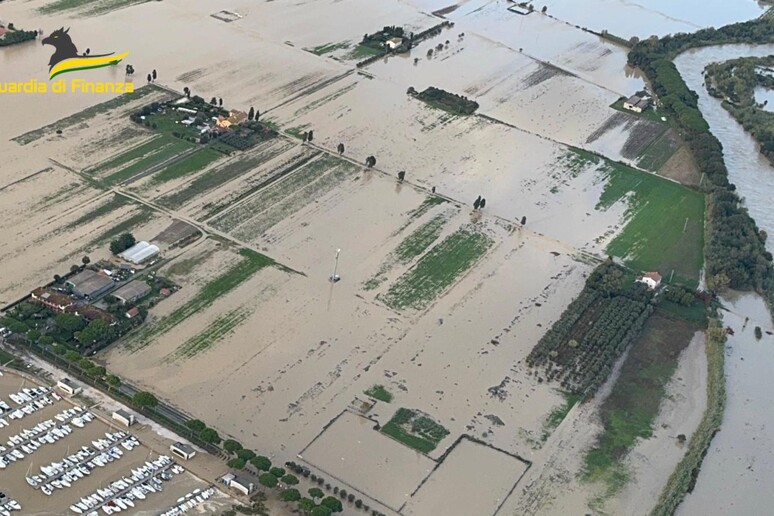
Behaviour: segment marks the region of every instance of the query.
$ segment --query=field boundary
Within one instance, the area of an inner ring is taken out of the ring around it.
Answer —
[[[313,439],[300,450],[297,456],[303,462],[334,479],[338,482],[391,510],[401,514],[409,500],[415,496],[421,488],[444,462],[459,444],[465,441],[486,447],[515,459],[526,465],[525,469],[515,482],[491,516],[497,516],[520,482],[532,466],[533,462],[515,453],[504,450],[466,433],[460,434],[450,446],[436,459],[427,454],[411,448],[389,435],[381,432],[381,424],[373,418],[348,409],[344,409],[323,426]],[[372,496],[304,458],[304,453],[340,418],[346,414],[351,414],[362,419],[373,423],[372,430],[385,437],[391,439],[399,444],[424,456],[436,464],[411,493],[406,501],[397,509]]]

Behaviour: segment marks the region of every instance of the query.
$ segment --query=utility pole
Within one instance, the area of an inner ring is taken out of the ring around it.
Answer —
[[[340,277],[337,273],[338,263],[339,261],[340,249],[336,249],[335,263],[333,273],[330,277],[329,280],[334,283],[339,281]]]

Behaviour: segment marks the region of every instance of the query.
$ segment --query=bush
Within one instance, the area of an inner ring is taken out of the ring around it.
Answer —
[[[340,500],[332,496],[326,496],[320,503],[320,505],[328,507],[334,513],[343,511],[343,506]]]
[[[194,431],[198,433],[205,429],[206,427],[205,423],[197,419],[194,419],[186,421],[185,426]]]
[[[242,469],[245,467],[246,463],[247,462],[243,459],[239,458],[232,458],[227,462],[227,466],[234,469]]]
[[[270,488],[276,487],[278,483],[278,478],[273,475],[269,473],[265,473],[260,475],[258,480],[261,485],[265,487]]]
[[[236,451],[236,456],[246,461],[249,461],[253,459],[256,455],[254,451],[246,449],[241,449]]]
[[[259,471],[269,471],[272,465],[271,461],[267,457],[263,456],[257,456],[250,460],[251,464],[256,467]]]
[[[291,474],[285,474],[281,479],[282,482],[287,485],[296,485],[300,482],[299,481],[297,477]]]
[[[206,428],[201,431],[199,436],[201,440],[208,443],[217,445],[222,441],[216,430],[210,428]]]
[[[230,453],[234,453],[242,449],[242,445],[238,442],[232,439],[228,439],[223,442],[223,449]]]

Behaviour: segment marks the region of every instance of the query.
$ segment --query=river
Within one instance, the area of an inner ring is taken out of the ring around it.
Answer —
[[[721,431],[716,435],[702,466],[694,492],[688,496],[678,510],[679,515],[732,514],[768,514],[774,504],[774,491],[768,488],[774,475],[774,413],[770,406],[771,379],[774,375],[774,336],[765,333],[759,342],[754,335],[755,326],[760,326],[764,332],[774,330],[765,302],[760,296],[750,293],[729,295],[722,302],[729,309],[723,313],[723,322],[734,330],[726,345],[726,377],[728,398]],[[699,106],[713,133],[722,143],[729,176],[759,227],[770,233],[774,227],[774,209],[770,206],[774,192],[774,168],[759,154],[757,144],[723,108],[718,100],[710,97],[703,85],[702,71],[708,63],[746,56],[764,56],[774,53],[774,46],[727,45],[690,51],[679,56],[675,62],[686,83],[699,94]],[[766,246],[772,250],[771,239]]]

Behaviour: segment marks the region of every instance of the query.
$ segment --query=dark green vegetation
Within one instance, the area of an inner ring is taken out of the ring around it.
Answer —
[[[435,449],[438,443],[449,434],[449,431],[426,415],[421,414],[417,411],[404,408],[399,408],[389,422],[381,428],[381,432],[389,435],[400,442],[423,453],[428,453]]]
[[[250,250],[242,249],[240,253],[242,259],[235,265],[220,275],[207,282],[196,295],[182,306],[160,319],[142,327],[126,341],[131,350],[141,348],[152,342],[155,337],[169,331],[192,315],[203,310],[220,298],[237,287],[261,269],[276,264],[270,258]]]
[[[364,287],[367,290],[371,290],[379,286],[386,278],[386,273],[390,271],[395,264],[407,264],[427,250],[437,239],[440,235],[444,226],[447,221],[447,217],[443,214],[439,214],[429,221],[421,226],[405,238],[398,246],[385,260],[374,277],[365,282]]]
[[[456,115],[471,115],[478,109],[479,105],[477,102],[471,100],[466,97],[448,92],[431,86],[419,93],[415,94],[416,98],[420,99],[432,107],[443,110]],[[411,88],[410,93],[414,90]]]
[[[493,244],[493,240],[486,235],[467,229],[460,229],[437,244],[418,260],[416,264],[393,283],[385,294],[378,296],[389,307],[400,310],[407,308],[421,310],[428,306],[481,258]]]
[[[774,113],[766,110],[764,105],[760,105],[755,101],[754,90],[757,85],[769,89],[774,88],[774,79],[771,75],[771,68],[774,64],[774,56],[766,57],[747,57],[709,65],[706,69],[706,82],[709,93],[714,96],[723,100],[722,105],[760,144],[760,151],[770,162],[774,163]]]
[[[136,240],[134,236],[130,233],[122,233],[116,240],[111,241],[110,245],[110,249],[113,254],[117,255],[130,248],[136,244]]]
[[[616,360],[636,337],[653,309],[651,303],[652,293],[642,284],[632,282],[633,278],[624,269],[607,260],[595,269],[589,277],[583,290],[540,340],[527,357],[527,364],[536,369],[539,381],[543,381],[543,373],[548,381],[559,381],[564,389],[585,398],[591,397],[607,378]]]
[[[38,35],[38,31],[32,30],[28,31],[24,30],[15,29],[12,24],[8,24],[9,31],[5,33],[3,38],[0,39],[0,47],[8,46],[36,39]]]
[[[160,183],[180,178],[206,168],[211,164],[223,157],[220,153],[208,148],[203,148],[197,150],[191,154],[180,160],[175,162],[169,166],[165,167],[159,172],[153,175],[153,183]]]
[[[662,108],[678,127],[682,137],[691,150],[699,169],[708,178],[707,191],[706,234],[705,253],[707,281],[710,290],[728,286],[738,289],[753,289],[759,292],[771,292],[774,281],[771,264],[772,256],[765,248],[764,240],[755,223],[741,203],[733,185],[729,184],[721,143],[710,132],[706,121],[698,108],[698,96],[685,85],[671,59],[681,52],[695,47],[729,43],[769,43],[774,41],[774,21],[768,17],[718,28],[703,29],[691,34],[679,34],[658,39],[654,37],[636,44],[629,54],[629,64],[640,68],[645,72],[662,104]]]
[[[726,334],[721,322],[713,319],[710,324],[706,349],[708,361],[707,408],[697,429],[691,438],[686,454],[670,477],[660,496],[656,507],[651,514],[655,516],[672,516],[687,493],[693,490],[700,470],[701,464],[714,436],[720,429],[722,423],[726,397],[724,363]]]
[[[1,348],[0,349],[0,364],[6,366],[10,364],[16,360],[16,358],[12,355]]]
[[[604,429],[593,449],[585,457],[585,475],[590,480],[604,480],[612,490],[619,487],[627,477],[620,460],[634,447],[638,439],[646,439],[652,436],[653,424],[666,393],[666,387],[678,366],[678,358],[690,341],[695,331],[703,329],[692,322],[678,319],[665,312],[658,310],[647,322],[641,335],[635,340],[622,366],[620,374],[609,395],[601,405],[600,415]]]
[[[349,40],[344,42],[336,43],[330,43],[323,45],[318,46],[311,49],[305,49],[319,56],[336,51],[336,50],[350,48],[350,44]]]
[[[658,271],[667,279],[674,269],[673,280],[693,286],[697,285],[703,262],[702,250],[703,246],[704,197],[701,193],[654,175],[641,172],[622,164],[606,161],[600,172],[608,178],[596,209],[606,209],[622,200],[628,203],[626,214],[627,223],[623,230],[611,241],[606,250],[609,255],[620,257],[635,271]]]
[[[210,144],[211,148],[227,154],[235,150],[245,150],[260,142],[276,137],[278,132],[262,123],[258,122],[253,111],[248,114],[237,111],[229,111],[206,101],[198,96],[192,96],[183,106],[170,102],[154,102],[131,114],[130,119],[136,123],[168,135],[193,143]],[[218,127],[217,123],[225,124]]]
[[[383,385],[375,385],[365,391],[365,394],[375,399],[388,403],[392,402],[393,396]]]
[[[374,51],[379,51],[386,52],[389,50],[386,44],[387,41],[393,38],[400,38],[402,41],[400,46],[393,51],[398,52],[405,52],[409,50],[411,45],[411,40],[409,36],[405,34],[404,29],[398,26],[385,26],[381,31],[371,34],[365,34],[358,48],[364,47]]]
[[[38,129],[23,134],[12,139],[21,145],[25,145],[40,139],[47,135],[54,133],[58,130],[63,130],[81,123],[87,122],[92,118],[97,116],[119,108],[129,103],[143,98],[149,95],[162,92],[169,96],[169,93],[152,84],[149,84],[136,89],[132,94],[121,95],[110,100],[90,107],[70,116]]]

